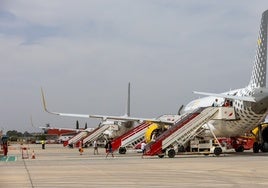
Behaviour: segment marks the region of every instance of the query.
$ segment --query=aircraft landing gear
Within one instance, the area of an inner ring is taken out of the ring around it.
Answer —
[[[268,152],[268,142],[263,142],[261,146],[261,151],[264,152]]]
[[[253,147],[253,152],[255,153],[259,153],[260,148],[260,144],[258,142],[254,142]]]

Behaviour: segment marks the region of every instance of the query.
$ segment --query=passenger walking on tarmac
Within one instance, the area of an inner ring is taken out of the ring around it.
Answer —
[[[94,151],[94,155],[97,154],[98,155],[99,154],[98,151],[98,145],[97,140],[98,139],[94,140],[93,145]]]
[[[142,159],[146,151],[146,144],[144,140],[141,144],[142,155]]]
[[[112,139],[110,139],[106,144],[105,146],[106,150],[106,159],[107,157],[111,152],[112,157],[114,157],[113,153],[112,144]]]

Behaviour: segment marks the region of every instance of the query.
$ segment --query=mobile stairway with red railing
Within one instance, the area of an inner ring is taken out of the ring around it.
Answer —
[[[169,129],[165,131],[160,135],[154,141],[147,144],[146,149],[145,155],[154,156],[152,155],[157,155],[161,158],[167,153],[170,158],[174,157],[176,153],[175,151],[181,146],[190,141],[191,139],[205,130],[203,126],[207,122],[212,119],[218,119],[222,118],[222,114],[226,114],[226,110],[232,111],[228,114],[234,114],[234,109],[232,108],[228,109],[225,107],[209,107],[205,108],[200,108],[191,113],[187,114],[179,120]],[[224,119],[230,118],[235,118],[235,115],[228,117],[227,115]]]
[[[72,146],[77,143],[77,142],[81,140],[88,135],[88,132],[84,131],[80,132],[66,142],[67,143],[63,145],[65,146],[70,145],[68,146],[72,145]]]
[[[83,144],[89,143],[93,141],[98,138],[98,137],[102,135],[103,132],[107,130],[110,126],[111,125],[104,125],[102,126],[101,126],[95,129],[90,133],[83,139]]]
[[[160,124],[164,124],[164,125],[168,124],[169,125],[174,123],[180,117],[177,115],[162,115],[155,120],[157,121],[145,121],[124,134],[113,140],[112,144],[114,150],[119,150],[118,152],[121,154],[125,154],[128,148],[129,149],[136,149],[136,145],[137,146],[142,143],[141,142],[145,140],[145,134],[149,127],[155,123]]]
[[[133,148],[138,144],[144,140],[144,137],[146,129],[153,123],[151,122],[146,122],[146,121],[135,127],[129,131],[118,137],[112,141],[113,150],[118,150],[119,148],[119,153],[121,154],[125,154],[127,150],[127,148],[131,147]]]

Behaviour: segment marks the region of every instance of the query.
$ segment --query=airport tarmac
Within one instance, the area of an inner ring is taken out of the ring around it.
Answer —
[[[0,188],[10,188],[47,187],[51,188],[60,187],[114,187],[118,188],[123,187],[133,188],[140,187],[236,187],[268,187],[268,154],[261,153],[255,154],[248,152],[240,154],[225,154],[218,157],[213,156],[193,155],[178,155],[174,158],[158,158],[157,156],[141,158],[141,154],[134,152],[123,155],[115,153],[115,159],[110,156],[106,159],[103,147],[99,149],[100,155],[93,155],[93,148],[85,148],[83,155],[80,155],[77,148],[71,149],[65,148],[61,145],[47,145],[45,150],[41,150],[41,145],[25,145],[29,148],[29,159],[22,159],[21,152],[19,145],[14,145],[10,146],[8,156],[15,156],[15,160],[0,161]],[[36,159],[31,159],[33,149],[35,154]]]

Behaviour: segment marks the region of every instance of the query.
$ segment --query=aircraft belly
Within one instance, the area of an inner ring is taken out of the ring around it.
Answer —
[[[252,130],[258,125],[259,121],[250,121],[246,122],[243,120],[230,121],[218,120],[211,120],[206,126],[210,126],[210,130],[209,129],[205,131],[205,135],[208,136],[212,136],[211,129],[217,137],[231,137],[244,135],[245,133],[250,131]]]
[[[233,126],[229,123],[225,122],[227,121],[219,120],[214,120],[209,122],[209,127],[210,125],[211,129],[217,137],[227,137],[236,136],[242,134],[239,132],[243,130],[238,131],[238,127]],[[212,135],[210,131],[209,130],[209,134]]]

